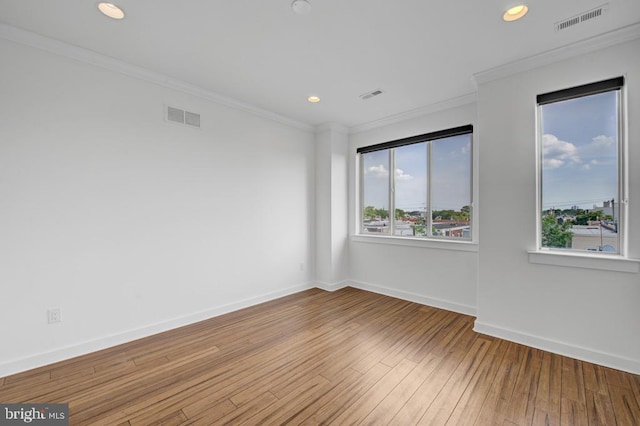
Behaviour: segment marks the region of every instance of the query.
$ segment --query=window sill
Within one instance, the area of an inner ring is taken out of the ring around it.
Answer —
[[[478,244],[474,242],[470,241],[442,240],[404,237],[381,236],[359,235],[351,235],[351,242],[404,246],[423,248],[445,250],[476,252],[478,251]]]
[[[529,263],[591,269],[621,272],[634,273],[640,272],[640,260],[627,258],[617,255],[599,255],[583,253],[577,253],[550,251],[529,251]]]

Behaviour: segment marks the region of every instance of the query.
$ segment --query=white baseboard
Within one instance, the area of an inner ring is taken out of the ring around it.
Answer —
[[[187,325],[218,316],[285,296],[303,291],[314,287],[314,283],[309,282],[251,298],[205,310],[138,328],[118,333],[60,348],[23,358],[10,361],[0,364],[0,377],[7,376],[57,362],[104,349],[128,342]]]
[[[333,283],[317,282],[298,285],[259,296],[220,306],[158,323],[61,348],[20,359],[10,361],[0,364],[0,377],[6,376],[75,357],[107,348],[218,316],[315,287],[331,292],[347,287],[352,287],[472,316],[476,316],[476,307],[451,302],[372,284],[350,280]],[[566,356],[640,375],[640,361],[621,357],[559,342],[484,323],[475,320],[474,331]]]
[[[476,320],[474,326],[474,331],[480,333],[500,338],[557,354],[624,371],[635,374],[640,374],[640,361],[631,359],[623,358],[618,356],[560,342],[485,323]]]
[[[349,282],[348,281],[344,281],[333,283],[328,283],[319,281],[315,283],[315,287],[316,287],[323,290],[331,292],[336,291],[349,286]]]
[[[376,293],[398,298],[409,301],[442,309],[459,313],[472,316],[476,316],[476,307],[425,296],[414,293],[362,282],[350,280],[348,282],[348,286]]]

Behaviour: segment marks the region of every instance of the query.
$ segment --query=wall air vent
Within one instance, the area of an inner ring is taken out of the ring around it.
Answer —
[[[170,122],[188,125],[194,127],[200,127],[200,114],[195,113],[183,110],[175,107],[167,106],[165,110],[165,119]]]
[[[598,18],[605,14],[609,6],[608,3],[598,7],[574,16],[555,23],[554,25],[556,31],[560,31],[592,19]]]
[[[200,127],[200,115],[198,114],[187,111],[185,111],[185,124],[188,125],[196,127]]]
[[[380,89],[375,89],[377,90],[370,91],[361,95],[360,94],[360,98],[363,100],[366,100],[371,98],[383,94],[381,93],[385,93]]]

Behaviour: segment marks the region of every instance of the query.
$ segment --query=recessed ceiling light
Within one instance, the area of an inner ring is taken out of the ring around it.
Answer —
[[[318,96],[312,95],[307,98],[308,102],[312,103],[316,103],[320,102],[320,98]]]
[[[124,11],[117,6],[112,3],[102,2],[98,4],[98,8],[100,12],[109,17],[113,19],[119,20],[124,18]]]
[[[528,11],[528,7],[524,4],[520,4],[509,8],[504,12],[503,17],[503,21],[510,22],[518,20],[525,16]]]
[[[311,9],[311,4],[306,0],[294,0],[291,6],[293,11],[297,14],[300,15],[305,15],[309,13]]]

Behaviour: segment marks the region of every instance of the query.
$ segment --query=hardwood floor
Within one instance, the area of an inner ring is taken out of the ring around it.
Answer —
[[[472,317],[350,288],[331,293],[314,289],[113,348],[0,379],[0,402],[69,402],[70,424],[129,425],[299,424],[440,425],[640,425],[640,377],[472,332]]]

